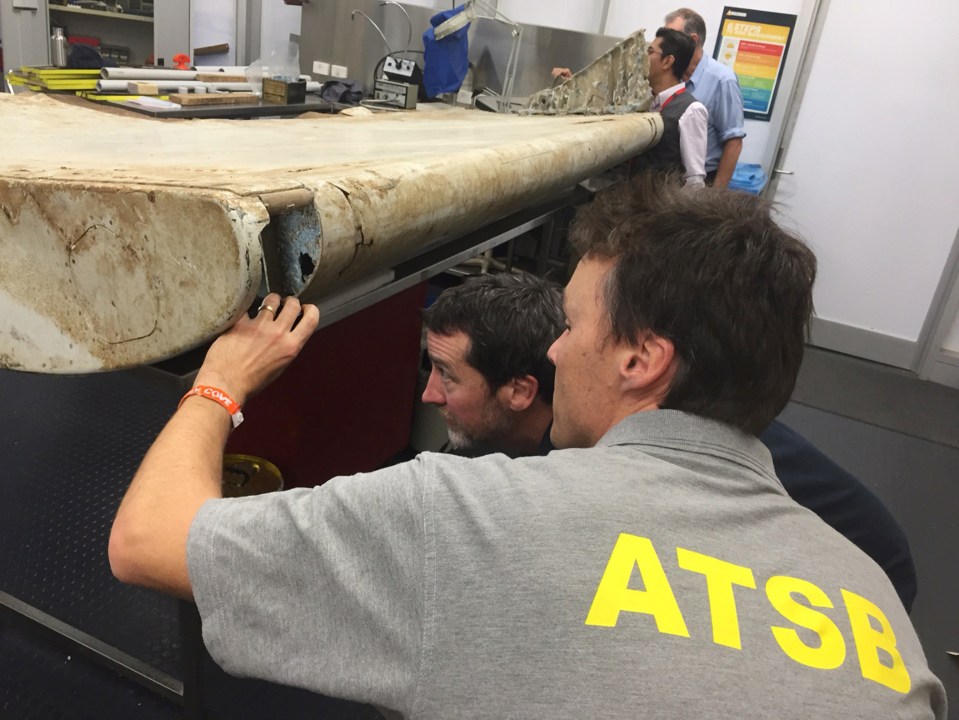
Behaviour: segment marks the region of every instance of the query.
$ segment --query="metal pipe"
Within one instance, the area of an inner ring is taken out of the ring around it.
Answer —
[[[192,81],[196,79],[197,70],[186,70],[142,68],[116,67],[114,68],[102,68],[101,77],[105,79],[116,80],[157,80]]]
[[[248,92],[253,90],[253,85],[249,83],[210,83],[193,80],[158,79],[148,81],[156,86],[158,90],[165,91],[176,90],[181,87],[192,89],[203,88],[209,91],[244,91]],[[100,92],[118,92],[127,93],[129,85],[132,81],[124,79],[102,79],[97,81],[96,89]]]
[[[395,6],[401,10],[406,17],[408,28],[408,39],[406,47],[407,52],[411,49],[413,28],[411,19],[407,11],[400,3],[393,0],[385,0],[380,3],[380,7],[391,5]]]
[[[0,618],[16,622],[31,631],[41,631],[45,637],[70,649],[175,703],[183,703],[184,686],[181,681],[114,647],[40,610],[5,592],[0,591]]]
[[[158,90],[163,91],[177,90],[182,87],[192,90],[199,88],[204,88],[209,92],[223,91],[230,92],[249,92],[254,90],[254,85],[250,83],[226,83],[204,82],[192,80],[177,81],[173,80],[154,80],[150,82],[157,86]],[[102,79],[97,82],[96,90],[100,92],[128,93],[129,80],[112,80]],[[309,81],[306,85],[306,92],[311,93],[320,91],[322,83],[315,81]]]
[[[364,12],[355,8],[351,13],[351,21],[355,19],[355,15],[359,14],[365,18],[376,30],[380,35],[387,49],[389,55],[394,55],[394,54],[387,40],[385,35],[377,24]]]

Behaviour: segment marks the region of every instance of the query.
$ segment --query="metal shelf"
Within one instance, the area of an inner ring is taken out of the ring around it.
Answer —
[[[59,6],[51,3],[48,6],[50,13],[62,13],[84,15],[107,18],[122,21],[129,21],[153,24],[153,17],[123,13],[104,11],[68,6]]]

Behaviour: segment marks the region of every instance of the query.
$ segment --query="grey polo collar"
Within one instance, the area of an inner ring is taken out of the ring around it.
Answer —
[[[716,456],[746,465],[756,471],[775,477],[771,458],[768,450],[757,437],[726,424],[681,411],[661,409],[639,412],[625,418],[613,427],[598,441],[597,446],[639,446],[681,449]]]

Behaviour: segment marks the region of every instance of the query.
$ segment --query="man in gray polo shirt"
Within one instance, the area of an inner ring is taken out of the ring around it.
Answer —
[[[242,319],[213,344],[197,377],[198,390],[185,399],[146,457],[118,511],[110,543],[110,561],[118,578],[196,599],[210,653],[226,670],[375,704],[398,716],[423,718],[722,717],[945,718],[943,685],[930,673],[914,630],[885,574],[844,538],[788,498],[774,476],[769,454],[752,434],[766,426],[788,399],[798,370],[811,307],[815,260],[808,248],[775,225],[762,199],[713,189],[687,194],[662,186],[634,185],[597,198],[581,212],[572,235],[582,259],[564,295],[568,327],[548,352],[556,367],[552,442],[561,449],[546,456],[511,460],[501,454],[472,459],[426,453],[407,464],[360,476],[335,479],[320,487],[234,500],[220,500],[220,455],[239,406],[290,363],[318,323],[318,311],[291,299],[271,295],[256,319]]]

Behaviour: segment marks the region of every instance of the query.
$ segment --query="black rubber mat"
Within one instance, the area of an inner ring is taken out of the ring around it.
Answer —
[[[140,459],[175,407],[181,384],[148,370],[88,376],[45,376],[4,371],[0,373],[0,459],[3,479],[0,485],[0,525],[4,542],[0,546],[0,590],[174,677],[180,677],[179,630],[176,600],[158,593],[121,584],[110,573],[106,550],[113,515]]]
[[[148,369],[89,376],[43,376],[0,370],[0,591],[176,679],[183,680],[178,601],[162,594],[122,584],[112,578],[107,557],[107,542],[114,513],[143,455],[172,412],[185,387],[179,376]],[[0,720],[107,720],[133,718],[153,720],[184,717],[183,707],[81,655],[29,624],[0,613]],[[202,652],[199,693],[202,718],[217,720],[301,719],[371,720],[381,716],[372,707],[319,696],[302,690],[228,676]]]
[[[127,680],[113,672],[78,655],[37,638],[34,634],[4,625],[0,633],[0,716],[4,720],[111,720],[115,719],[168,720],[179,716],[178,707],[158,695]]]

